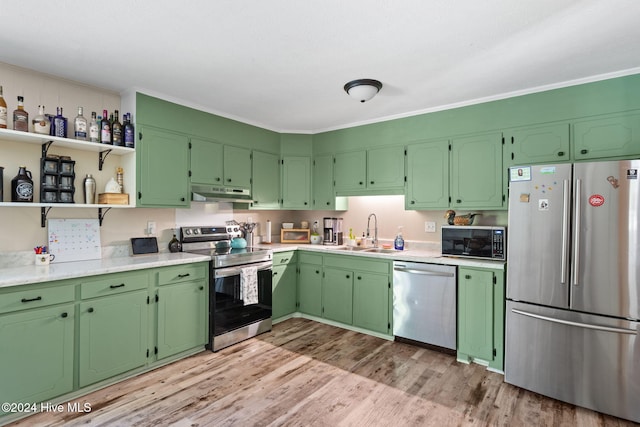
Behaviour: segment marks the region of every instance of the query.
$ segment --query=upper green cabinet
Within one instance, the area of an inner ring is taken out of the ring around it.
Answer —
[[[304,156],[289,156],[282,159],[282,207],[286,209],[311,209],[311,158]]]
[[[451,184],[450,193],[451,201],[450,206],[454,208],[477,209],[497,209],[503,207],[505,199],[503,189],[502,134],[495,133],[451,139]]]
[[[405,197],[405,209],[446,209],[449,205],[449,140],[439,140],[410,145],[407,148],[407,185]]]
[[[253,209],[278,209],[280,202],[280,160],[277,155],[254,150],[252,154],[252,198],[254,202],[251,207]]]
[[[251,150],[244,148],[225,145],[223,150],[224,166],[224,184],[228,186],[244,188],[250,188],[251,182]]]
[[[565,162],[569,160],[570,156],[570,149],[569,126],[568,122],[567,123],[556,124],[532,127],[510,130],[506,132],[506,155],[505,164],[509,165],[516,165],[535,164],[557,162]]]
[[[331,155],[319,155],[314,158],[313,163],[313,173],[312,175],[313,189],[312,205],[313,209],[328,210],[346,210],[348,204],[347,199],[342,197],[337,198],[335,194],[333,174],[334,166],[334,157]]]
[[[404,146],[393,146],[359,151],[336,153],[335,158],[334,178],[336,195],[394,194],[402,194],[404,187]]]
[[[141,207],[188,207],[190,203],[189,184],[189,140],[187,136],[162,129],[141,125],[139,129],[139,139],[137,149],[137,180],[138,186],[137,205]]]
[[[612,115],[575,122],[573,126],[574,134],[574,144],[573,155],[575,160],[587,160],[591,159],[636,156],[640,154],[640,113]]]
[[[214,141],[197,138],[191,138],[190,160],[191,172],[191,183],[215,185],[222,185],[223,175],[223,144]]]

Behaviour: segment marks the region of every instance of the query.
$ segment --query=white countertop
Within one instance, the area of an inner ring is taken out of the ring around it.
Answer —
[[[58,280],[135,270],[199,262],[208,262],[211,257],[187,253],[160,253],[126,257],[105,258],[96,260],[57,263],[53,262],[48,266],[37,266],[33,265],[4,268],[0,269],[0,288],[19,285],[54,281]]]
[[[392,253],[384,253],[344,250],[345,246],[338,246],[307,244],[285,244],[275,243],[273,244],[260,244],[255,246],[266,249],[271,249],[274,253],[295,250],[317,251],[322,253],[359,256],[397,261],[420,262],[428,263],[483,268],[499,269],[504,270],[506,262],[502,261],[496,261],[466,258],[456,257],[443,257],[440,251],[419,248],[400,251],[395,251]]]

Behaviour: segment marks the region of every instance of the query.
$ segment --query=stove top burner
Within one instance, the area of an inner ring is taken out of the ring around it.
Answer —
[[[212,257],[223,256],[236,255],[258,253],[263,253],[269,250],[265,249],[251,247],[241,248],[243,249],[235,248],[225,247],[223,248],[197,249],[191,250],[184,250],[187,252],[196,254],[212,256]]]

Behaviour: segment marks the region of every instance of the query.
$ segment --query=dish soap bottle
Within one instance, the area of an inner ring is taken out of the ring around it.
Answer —
[[[402,234],[402,226],[399,226],[397,235],[394,241],[394,246],[395,250],[403,250],[404,248],[404,240]]]

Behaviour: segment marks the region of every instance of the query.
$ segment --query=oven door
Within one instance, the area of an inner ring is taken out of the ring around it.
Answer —
[[[210,291],[210,334],[212,338],[263,320],[271,318],[272,310],[272,261],[260,263],[214,269],[211,276]],[[257,267],[257,281],[258,303],[246,304],[242,297],[241,274],[243,267]]]

